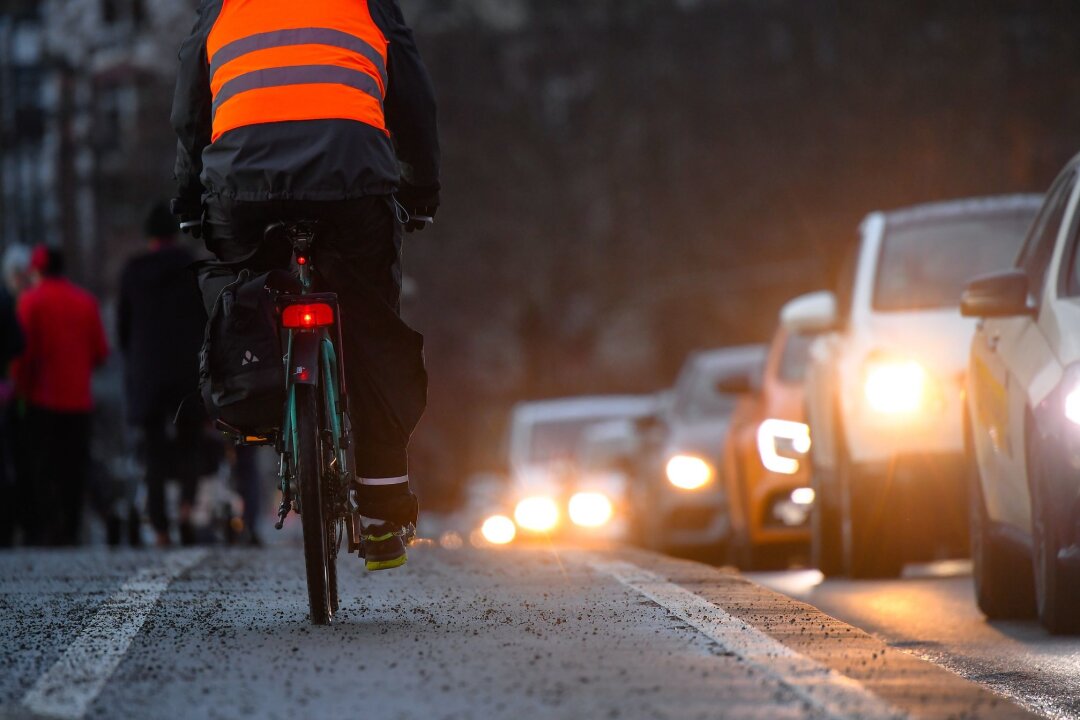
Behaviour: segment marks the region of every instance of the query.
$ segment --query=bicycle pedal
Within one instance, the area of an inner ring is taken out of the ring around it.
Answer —
[[[276,521],[274,526],[276,530],[282,530],[285,520],[291,509],[291,501],[282,500],[279,506],[278,513],[278,520]]]

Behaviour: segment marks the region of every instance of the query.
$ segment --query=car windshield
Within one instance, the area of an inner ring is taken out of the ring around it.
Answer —
[[[873,300],[874,309],[880,311],[900,311],[955,307],[968,280],[975,276],[1011,267],[1031,220],[1031,213],[1019,212],[979,217],[962,217],[943,222],[917,223],[891,228],[884,237],[878,264]]]
[[[528,458],[531,463],[547,463],[568,460],[573,458],[578,447],[584,430],[590,425],[604,419],[603,417],[587,417],[571,420],[551,421],[534,425],[530,438]]]
[[[794,333],[787,336],[781,357],[779,368],[779,377],[783,382],[792,383],[799,383],[804,379],[810,346],[816,336],[811,334]]]
[[[679,405],[679,414],[688,419],[693,420],[715,417],[722,417],[732,413],[738,396],[722,394],[716,390],[717,383],[725,377],[739,371],[738,367],[700,369],[681,389],[682,396]]]

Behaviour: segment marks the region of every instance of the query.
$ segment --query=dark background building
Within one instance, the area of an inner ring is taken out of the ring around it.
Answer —
[[[517,399],[586,392],[648,391],[667,385],[690,349],[766,339],[783,301],[828,283],[862,216],[870,210],[961,196],[1045,189],[1058,168],[1080,147],[1080,48],[1074,38],[1080,9],[1069,1],[867,2],[760,0],[401,0],[436,80],[445,155],[445,204],[432,231],[408,238],[409,318],[426,335],[432,382],[430,409],[417,438],[415,470],[429,507],[451,499],[469,472],[495,466],[505,411]],[[173,145],[167,119],[176,49],[191,20],[191,3],[145,0],[59,0],[0,3],[0,230],[4,243],[50,239],[67,247],[83,280],[108,299],[122,258],[135,247],[140,213],[150,197],[169,193]]]

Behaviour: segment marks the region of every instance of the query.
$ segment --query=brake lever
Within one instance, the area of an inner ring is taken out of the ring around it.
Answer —
[[[191,235],[192,237],[197,239],[201,237],[202,231],[202,220],[190,220],[180,222],[179,227],[180,231]]]

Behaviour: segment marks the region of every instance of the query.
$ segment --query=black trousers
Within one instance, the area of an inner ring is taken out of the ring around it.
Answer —
[[[318,220],[319,232],[312,258],[319,280],[317,288],[337,292],[341,306],[343,339],[343,365],[352,418],[357,477],[362,478],[391,478],[408,476],[408,441],[425,408],[427,389],[422,336],[407,326],[400,316],[402,228],[395,215],[392,198],[388,196],[341,201],[291,201],[233,202],[223,198],[210,198],[205,205],[204,226],[207,248],[222,262],[259,272],[289,266],[292,249],[284,244],[271,248],[262,241],[266,226],[272,222],[302,219]],[[363,485],[360,498],[365,516],[403,523],[415,520],[415,499],[404,485]]]
[[[169,527],[165,498],[165,485],[167,480],[174,478],[180,482],[180,503],[189,507],[194,504],[198,487],[200,438],[202,428],[201,419],[196,413],[180,413],[175,426],[170,414],[162,413],[157,417],[142,423],[144,441],[145,481],[147,488],[147,510],[153,529],[159,533],[168,534]]]
[[[33,545],[68,546],[79,544],[81,523],[90,453],[90,440],[91,426],[89,413],[56,412],[38,407],[28,406],[25,419],[26,438],[28,442],[27,468],[30,476],[36,522],[33,527],[26,528],[27,543]]]
[[[15,450],[19,439],[15,436],[17,420],[14,403],[2,403],[0,407],[0,488],[8,501],[0,503],[0,547],[9,547],[14,545],[17,527],[27,528],[32,522],[32,495],[27,492],[30,486],[24,473],[21,478],[16,472]]]

